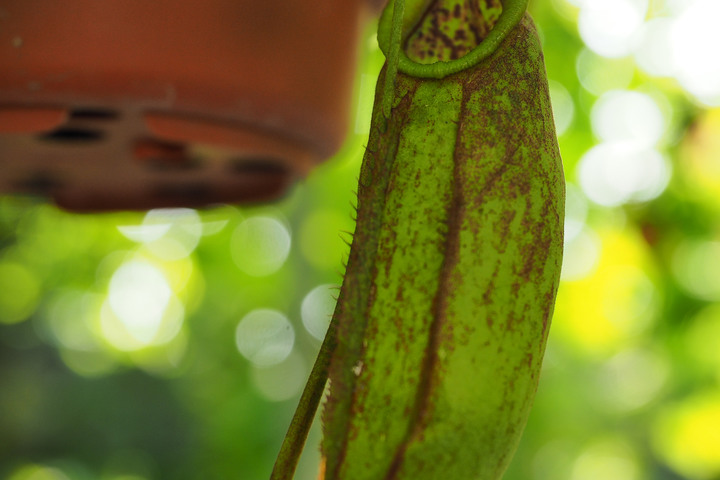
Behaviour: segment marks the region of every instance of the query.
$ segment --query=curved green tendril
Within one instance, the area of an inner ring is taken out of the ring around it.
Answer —
[[[495,52],[501,43],[513,28],[519,23],[527,8],[528,0],[502,0],[503,9],[499,18],[486,38],[477,46],[461,58],[449,61],[440,61],[428,64],[417,63],[409,58],[402,48],[400,49],[398,63],[398,71],[414,77],[439,79],[474,66]],[[393,50],[391,37],[393,29],[392,7],[397,0],[390,0],[381,16],[378,27],[378,42],[381,49],[386,56]],[[418,0],[413,2],[414,5],[425,5],[428,1]],[[420,8],[413,8],[409,6],[408,9],[417,12]]]

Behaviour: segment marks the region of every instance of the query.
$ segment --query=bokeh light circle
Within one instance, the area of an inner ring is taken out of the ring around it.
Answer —
[[[251,378],[255,387],[262,396],[269,401],[278,402],[290,399],[294,397],[300,393],[307,379],[308,373],[308,367],[305,361],[299,353],[293,351],[285,360],[280,363],[269,366],[262,367],[256,366],[251,371]]]
[[[324,337],[332,317],[336,304],[337,286],[332,284],[325,284],[313,288],[304,298],[301,305],[301,317],[303,324],[309,333],[318,340],[322,340]]]
[[[184,307],[171,289],[166,277],[155,265],[143,260],[130,260],[121,265],[115,272],[111,278],[106,302],[101,306],[100,325],[103,336],[111,345],[120,350],[131,351],[150,346],[163,344],[172,340],[178,333],[184,321]]]
[[[57,294],[48,304],[46,316],[47,325],[56,343],[68,349],[79,351],[92,351],[98,348],[96,338],[88,320],[92,313],[94,295],[83,291],[68,291]]]
[[[599,95],[609,90],[616,89],[625,89],[629,87],[632,81],[635,71],[635,65],[632,59],[627,58],[623,59],[611,59],[600,56],[587,48],[583,48],[578,55],[576,61],[575,66],[578,79],[585,90],[595,95]],[[607,72],[612,72],[611,76]]]
[[[654,76],[667,77],[674,75],[675,71],[675,66],[673,62],[672,55],[668,55],[671,50],[671,29],[674,23],[672,18],[664,17],[652,18],[644,24],[640,33],[640,40],[635,52],[635,59],[639,67],[648,73]]]
[[[25,320],[35,311],[41,292],[40,282],[32,270],[28,269],[25,265],[13,261],[0,259],[0,324],[12,324]]]
[[[588,212],[588,203],[585,197],[578,187],[573,182],[566,182],[566,189],[565,213],[564,232],[564,239],[566,243],[583,230],[585,226]]]
[[[717,26],[717,20],[720,16],[720,3],[716,0],[695,0],[679,15],[670,32],[671,54],[676,70],[676,77],[682,86],[702,102],[711,106],[720,106],[720,61],[718,61],[718,45],[720,45],[720,30]]]
[[[634,91],[618,90],[613,90],[603,94],[594,104],[591,113],[591,121],[594,134],[603,142],[631,142],[646,147],[653,147],[661,140],[666,128],[666,121],[660,108],[654,100],[646,94]]]
[[[574,119],[575,109],[573,98],[563,84],[557,81],[549,80],[549,90],[556,130],[556,134],[559,136],[566,132]]]
[[[653,437],[653,443],[661,458],[675,470],[686,478],[695,479],[713,479],[720,475],[720,393],[716,390],[695,393],[674,404],[663,409],[658,416]]]
[[[632,52],[637,41],[638,33],[643,24],[648,6],[648,0],[604,0],[600,1],[587,1],[582,4],[578,19],[578,27],[580,35],[587,46],[600,55],[613,58],[626,56]]]
[[[636,347],[620,352],[605,363],[600,371],[599,386],[599,398],[605,406],[621,411],[635,410],[645,406],[656,398],[665,384],[669,376],[669,367],[664,357],[653,351],[646,348]]]
[[[12,473],[8,478],[8,480],[72,480],[63,471],[57,468],[43,465],[24,465]]]
[[[150,210],[145,216],[140,226],[118,226],[118,230],[126,237],[142,244],[157,257],[166,260],[176,260],[184,258],[191,254],[197,246],[203,233],[203,227],[201,219],[197,211],[187,208],[175,208],[171,209],[158,209]]]
[[[686,350],[689,354],[698,364],[700,370],[713,373],[716,379],[720,380],[720,303],[711,303],[698,312],[691,320],[685,333],[684,340]]]
[[[657,150],[629,142],[607,142],[595,146],[582,156],[577,170],[580,185],[587,198],[600,205],[612,207],[631,202],[641,202],[653,199],[660,195],[666,187],[671,175],[669,163]]]
[[[292,325],[286,316],[277,310],[267,309],[258,309],[250,312],[240,321],[236,329],[236,346],[241,354],[255,365],[264,366],[276,365],[286,359],[291,352],[295,342],[295,333]]]
[[[238,267],[246,274],[257,277],[269,275],[278,271],[284,264],[289,254],[291,245],[291,236],[287,227],[277,219],[269,216],[253,216],[242,221],[234,231],[231,240],[231,251],[233,259]]]
[[[685,291],[696,298],[708,301],[720,301],[720,242],[716,241],[696,239],[682,242],[676,248],[672,256],[671,264],[673,273],[677,281]]]
[[[564,281],[572,281],[584,278],[591,274],[595,268],[599,259],[601,246],[600,240],[591,230],[586,228],[577,233],[565,241],[561,278]]]
[[[620,439],[613,438],[596,440],[584,449],[580,456],[576,459],[570,480],[639,480],[643,478],[636,453],[630,444]]]

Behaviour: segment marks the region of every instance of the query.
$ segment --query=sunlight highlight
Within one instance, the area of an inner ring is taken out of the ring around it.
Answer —
[[[662,77],[670,77],[675,74],[676,68],[672,56],[668,53],[672,50],[671,33],[674,23],[674,19],[667,17],[659,17],[650,20],[645,23],[640,33],[640,40],[635,53],[635,60],[640,68],[651,75]]]
[[[578,20],[578,28],[581,37],[588,47],[602,56],[614,58],[626,56],[633,51],[648,8],[648,0],[603,0],[601,1],[588,1],[582,2]]]
[[[167,343],[175,337],[181,328],[184,318],[184,308],[172,291],[163,273],[155,266],[145,261],[132,260],[123,264],[117,269],[110,282],[108,297],[101,310],[101,328],[104,338],[117,349],[129,351],[155,345]]]
[[[671,54],[676,70],[676,77],[683,87],[703,103],[710,106],[720,106],[720,63],[718,59],[718,45],[720,45],[720,30],[717,26],[717,20],[720,16],[720,3],[716,0],[694,0],[680,15],[670,31],[671,45]]]
[[[613,207],[628,203],[649,201],[660,195],[669,183],[671,172],[668,160],[657,150],[632,143],[611,142],[596,145],[582,156],[577,170],[580,184],[588,198],[599,205]]]
[[[580,184],[587,197],[597,204],[612,207],[632,202],[644,202],[654,199],[662,193],[669,182],[671,174],[669,161],[656,148],[667,128],[667,122],[657,103],[648,95],[635,91],[614,90],[605,93],[594,104],[591,115],[593,131],[601,142],[590,149],[581,157],[577,172]]]
[[[628,142],[645,147],[654,147],[661,139],[666,129],[666,121],[661,110],[655,101],[647,94],[635,91],[621,90],[613,90],[605,93],[592,105],[591,118],[593,133],[603,142]]]
[[[194,209],[180,208],[174,209],[160,209],[150,210],[145,216],[141,225],[137,226],[118,226],[119,231],[128,238],[142,244],[157,257],[166,260],[177,260],[189,256],[197,246],[203,233],[203,226],[199,215]]]

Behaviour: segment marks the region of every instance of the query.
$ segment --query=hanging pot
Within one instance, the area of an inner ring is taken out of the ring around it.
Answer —
[[[48,195],[67,209],[96,211],[266,201],[282,195],[293,181],[338,150],[346,131],[359,30],[370,9],[370,0],[108,0],[4,0],[0,5],[0,192]]]

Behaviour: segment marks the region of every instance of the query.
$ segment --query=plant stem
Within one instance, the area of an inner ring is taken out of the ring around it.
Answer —
[[[291,480],[294,474],[316,412],[323,394],[328,375],[330,360],[337,343],[336,336],[335,319],[333,318],[327,332],[302,394],[277,458],[269,480]]]
[[[319,353],[308,380],[278,455],[270,480],[291,480],[293,476],[325,387],[329,372],[330,360],[337,344],[336,331],[336,320],[338,316],[334,315],[327,332]],[[383,122],[386,127],[391,112],[394,98],[395,80],[397,73],[399,54],[401,47],[402,28],[405,0],[394,0],[392,21],[391,46],[387,59],[382,109],[384,115]]]
[[[390,41],[390,47],[387,53],[386,71],[382,107],[385,120],[389,119],[391,113],[395,87],[395,77],[397,76],[398,62],[401,48],[402,34],[402,25],[405,1],[403,0],[394,0],[393,7],[392,25]]]

